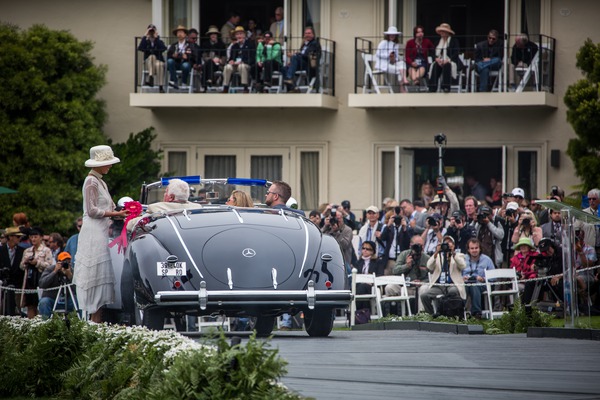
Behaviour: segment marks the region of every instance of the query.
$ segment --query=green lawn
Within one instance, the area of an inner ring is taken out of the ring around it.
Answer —
[[[580,316],[576,321],[575,328],[587,328],[600,329],[600,316],[590,316],[592,317],[584,316]],[[553,319],[550,324],[554,327],[564,327],[564,317],[559,319]]]

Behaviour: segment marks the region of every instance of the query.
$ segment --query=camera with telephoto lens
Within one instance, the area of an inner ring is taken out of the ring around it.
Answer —
[[[515,215],[516,214],[516,210],[512,209],[507,209],[505,214],[506,214],[507,217],[511,217]]]
[[[487,217],[487,214],[482,213],[478,213],[477,215],[477,219],[478,223],[482,224]]]
[[[450,252],[450,247],[448,243],[444,242],[440,245],[440,250],[442,253],[446,253]]]
[[[559,196],[560,197],[559,193],[558,188],[557,186],[552,186],[551,189],[551,195],[552,197],[557,196]]]
[[[414,244],[410,246],[411,252],[411,256],[415,259],[420,257],[422,253],[423,247],[422,249],[422,245],[418,244]]]
[[[429,226],[436,226],[437,224],[437,220],[435,218],[430,216],[431,217],[427,217],[426,221]]]
[[[524,218],[522,222],[522,225],[525,226],[530,226],[531,222],[531,219],[529,218]]]
[[[337,206],[332,206],[330,214],[329,224],[333,225],[337,223]]]
[[[70,259],[68,259],[61,262],[61,267],[64,269],[68,269],[70,266]]]
[[[396,226],[400,226],[402,222],[402,217],[398,215],[396,216],[395,216],[393,221]]]

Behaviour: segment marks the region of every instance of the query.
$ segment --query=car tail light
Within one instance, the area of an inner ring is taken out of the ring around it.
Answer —
[[[178,280],[175,280],[173,284],[173,288],[176,289],[180,289],[182,287],[182,283]]]
[[[331,288],[332,284],[332,282],[328,280],[325,282],[325,286],[329,289]]]

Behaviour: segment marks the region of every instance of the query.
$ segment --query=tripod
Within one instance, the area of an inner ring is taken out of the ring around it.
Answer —
[[[539,280],[541,281],[536,281],[532,296],[531,301],[538,301],[540,293],[543,287],[548,292],[553,296],[554,302],[562,303],[562,301],[560,297],[550,284],[549,284],[547,280]]]
[[[53,312],[59,312],[64,313],[65,317],[68,313],[69,301],[69,294],[75,311],[79,310],[76,297],[73,292],[71,286],[62,279],[53,307]],[[64,297],[64,308],[57,311],[57,307],[62,294]]]

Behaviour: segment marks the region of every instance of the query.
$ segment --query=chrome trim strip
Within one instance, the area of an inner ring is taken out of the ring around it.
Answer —
[[[244,221],[239,212],[239,211],[234,208],[232,208],[232,212],[235,214],[238,219],[239,222],[243,224],[244,222]]]
[[[307,258],[309,246],[309,234],[307,225],[304,219],[300,218],[304,226],[305,236],[305,246],[303,259],[301,268],[298,277],[301,278],[305,265]]]
[[[170,223],[174,230],[187,255],[189,259],[201,278],[204,278],[187,247],[181,236],[181,235],[171,217],[168,214],[164,216]]]
[[[277,279],[277,272],[276,268],[272,268],[271,274],[272,280],[273,285],[274,289],[277,289],[277,284],[278,286]]]
[[[233,289],[232,273],[231,268],[227,268],[227,271],[228,285],[230,289]]]

